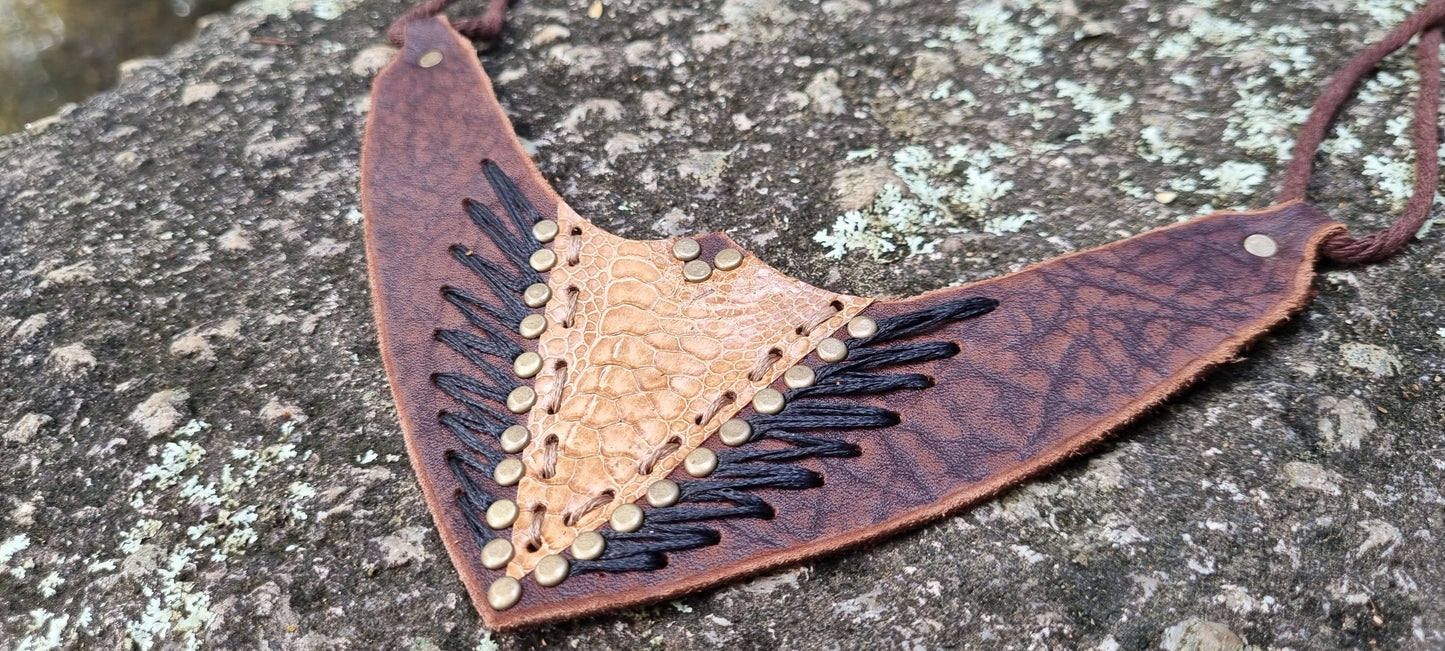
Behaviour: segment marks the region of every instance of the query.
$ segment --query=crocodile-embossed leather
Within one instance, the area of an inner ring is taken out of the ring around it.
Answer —
[[[503,258],[459,209],[464,196],[500,209],[477,164],[484,157],[495,160],[545,216],[567,210],[520,150],[468,43],[437,18],[410,24],[400,56],[377,79],[363,157],[363,191],[369,259],[382,348],[411,456],[445,545],[489,628],[503,630],[658,601],[880,538],[972,505],[1084,449],[1223,363],[1308,301],[1316,249],[1339,226],[1305,203],[1288,203],[1255,213],[1217,214],[1041,264],[1013,275],[904,300],[872,303],[863,313],[880,319],[968,295],[997,299],[995,311],[914,338],[958,342],[959,355],[906,368],[938,380],[935,387],[847,399],[898,411],[903,422],[891,428],[833,433],[857,445],[862,454],[849,458],[815,458],[800,462],[826,479],[819,489],[756,491],[777,510],[770,520],[743,518],[708,522],[721,533],[719,544],[669,554],[667,567],[649,572],[579,574],[552,588],[525,576],[521,601],[503,612],[488,607],[484,591],[506,570],[486,570],[454,498],[459,486],[446,468],[444,454],[458,445],[436,422],[438,412],[457,407],[430,383],[433,372],[466,372],[468,362],[432,337],[437,328],[455,327],[461,319],[436,293],[441,286],[466,286],[484,300],[490,295],[446,253],[450,244],[463,242],[481,256]],[[1271,257],[1256,257],[1242,245],[1251,234],[1269,235],[1279,248]],[[442,64],[424,69],[416,63],[430,49],[443,53]],[[720,235],[702,238],[708,252],[730,244]],[[499,497],[515,497],[514,489],[493,488]],[[703,445],[722,451],[715,437]],[[823,364],[810,354],[804,364]],[[673,480],[690,479],[674,469]]]

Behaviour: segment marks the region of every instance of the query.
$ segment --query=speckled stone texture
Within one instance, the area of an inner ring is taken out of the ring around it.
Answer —
[[[1240,361],[1090,455],[990,503],[870,550],[625,614],[501,637],[484,632],[442,550],[406,460],[371,324],[356,185],[358,150],[370,76],[389,56],[379,34],[403,3],[262,0],[205,23],[197,40],[160,59],[127,63],[120,88],[0,141],[0,574],[0,643],[8,647],[357,649],[632,648],[1439,648],[1445,645],[1445,497],[1445,249],[1438,229],[1384,265],[1322,269],[1315,305]],[[857,295],[903,294],[985,278],[1217,208],[1264,207],[1315,83],[1417,3],[1086,2],[606,1],[593,19],[587,3],[535,1],[515,10],[507,39],[483,59],[542,170],[574,208],[617,234],[640,239],[724,229],[778,269],[829,290]],[[1357,229],[1384,225],[1409,191],[1408,113],[1414,74],[1405,54],[1364,85],[1327,148],[1312,198]]]

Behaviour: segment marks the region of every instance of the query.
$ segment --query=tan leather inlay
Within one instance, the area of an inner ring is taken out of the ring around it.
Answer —
[[[532,441],[522,455],[527,470],[516,495],[522,512],[511,533],[517,553],[506,571],[515,578],[525,575],[546,554],[561,553],[579,533],[600,527],[618,505],[639,500],[653,482],[663,478],[731,416],[831,333],[871,303],[871,299],[836,294],[794,281],[752,257],[732,271],[716,270],[706,282],[687,282],[682,275],[683,262],[672,256],[672,240],[631,241],[594,228],[563,203],[558,210],[560,232],[552,247],[562,255],[548,282],[554,296],[544,309],[550,326],[537,345],[545,361],[534,385],[539,397],[551,394],[559,377],[564,377],[562,399],[555,413],[546,413],[544,399],[529,415]],[[829,310],[833,303],[840,311],[803,335],[796,329]],[[550,437],[555,437],[555,475],[542,477]],[[763,358],[776,348],[775,360],[757,381],[748,379]],[[538,541],[532,540],[534,508],[546,505]],[[600,507],[577,513],[607,491],[614,495]],[[572,293],[577,303],[571,327],[565,327]],[[709,409],[721,395],[733,398],[719,409]],[[653,457],[651,472],[643,475],[638,465]],[[576,266],[568,264],[569,251],[579,251]],[[667,454],[656,456],[674,440],[678,444]],[[713,412],[706,422],[697,422],[708,410]],[[575,519],[569,526],[563,519],[571,512]]]

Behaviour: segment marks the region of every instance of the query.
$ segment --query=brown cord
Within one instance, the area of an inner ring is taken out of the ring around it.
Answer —
[[[1385,57],[1404,46],[1418,33],[1420,38],[1415,54],[1420,82],[1412,133],[1416,154],[1416,171],[1413,194],[1397,221],[1388,228],[1368,236],[1357,238],[1342,233],[1329,239],[1322,245],[1325,257],[1340,263],[1374,262],[1388,257],[1402,248],[1421,227],[1429,215],[1439,182],[1437,118],[1440,103],[1441,79],[1440,51],[1442,38],[1440,22],[1445,19],[1445,0],[1434,0],[1393,30],[1382,40],[1368,47],[1348,62],[1326,86],[1301,129],[1279,196],[1280,203],[1304,199],[1312,170],[1314,156],[1324,139],[1331,123],[1360,80]]]
[[[481,17],[451,21],[451,26],[459,33],[473,40],[495,40],[502,32],[510,0],[491,0],[486,12]],[[402,47],[406,26],[412,21],[434,17],[457,0],[426,0],[400,15],[392,22],[387,31],[389,42],[396,47]]]

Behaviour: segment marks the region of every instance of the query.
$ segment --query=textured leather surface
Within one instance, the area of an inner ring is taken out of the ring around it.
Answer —
[[[682,278],[683,263],[672,255],[672,240],[630,241],[601,231],[562,203],[557,213],[560,235],[551,245],[561,260],[548,276],[552,297],[544,310],[552,326],[539,338],[538,351],[546,361],[534,384],[539,395],[548,395],[559,377],[563,379],[562,401],[555,414],[536,407],[530,413],[531,444],[521,457],[529,470],[517,489],[521,515],[511,534],[516,552],[507,573],[520,578],[546,554],[562,553],[578,533],[598,528],[619,505],[638,501],[651,483],[663,478],[751,398],[872,301],[818,289],[787,277],[749,255],[736,270],[715,270],[707,282],[693,283]],[[615,495],[606,505],[587,511],[569,526],[563,518],[606,490]],[[551,477],[543,477],[544,440],[557,436],[556,471]],[[679,442],[674,451],[658,458],[644,475],[638,466],[673,439]],[[570,312],[566,296],[575,289],[577,297],[573,327],[561,327]],[[834,315],[800,335],[796,330],[820,312]],[[544,513],[539,542],[531,540],[532,519],[539,510]],[[749,379],[761,359],[774,359],[757,381]],[[720,410],[709,407],[724,395],[733,396]],[[568,260],[570,250],[579,251],[575,265]]]
[[[908,367],[938,380],[934,388],[857,399],[901,412],[902,422],[893,428],[839,434],[860,447],[859,457],[812,459],[801,463],[826,477],[824,487],[798,491],[758,491],[778,512],[771,520],[742,519],[711,522],[722,535],[718,545],[671,554],[667,568],[648,572],[579,575],[548,589],[525,577],[521,603],[501,613],[486,606],[485,586],[504,572],[485,570],[453,500],[457,486],[441,458],[454,445],[435,423],[438,411],[456,408],[428,382],[432,372],[465,370],[466,362],[431,338],[436,328],[456,326],[461,320],[435,293],[441,285],[477,286],[446,254],[446,246],[461,241],[484,255],[497,255],[460,211],[460,196],[495,204],[476,163],[483,155],[497,161],[545,215],[555,214],[561,204],[522,154],[468,45],[439,19],[412,23],[400,56],[377,79],[362,165],[369,255],[382,347],[411,456],[449,552],[489,628],[503,630],[657,601],[877,539],[976,503],[1089,446],[1179,390],[1299,309],[1309,298],[1314,255],[1320,240],[1341,228],[1308,205],[1294,202],[1255,213],[1214,215],[1038,265],[1017,274],[901,301],[874,303],[863,312],[880,318],[966,295],[998,299],[996,311],[918,338],[958,342],[963,352],[952,358]],[[1278,254],[1262,259],[1243,250],[1245,237],[1266,233],[1278,243]],[[414,63],[431,48],[445,53],[442,65],[424,70]],[[720,238],[711,235],[705,245],[715,251]],[[723,450],[714,438],[703,445]]]

